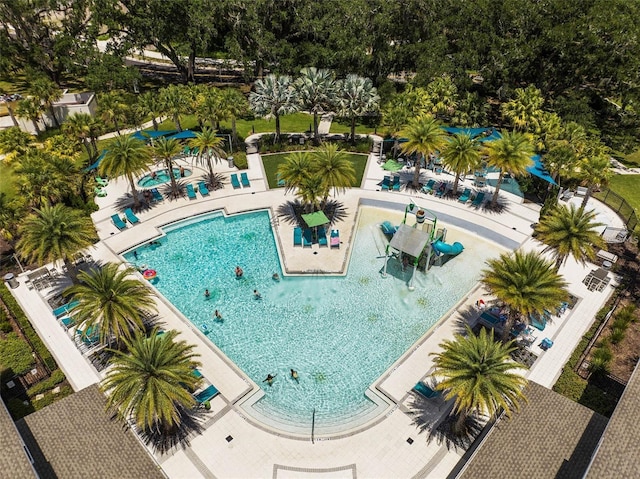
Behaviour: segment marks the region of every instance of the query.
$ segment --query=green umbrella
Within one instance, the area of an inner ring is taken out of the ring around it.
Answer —
[[[326,215],[321,211],[313,213],[300,215],[305,222],[309,228],[317,227],[318,226],[323,225],[330,222]]]
[[[394,172],[401,170],[405,166],[401,163],[400,163],[393,159],[389,159],[389,160],[385,162],[382,168],[387,171]]]

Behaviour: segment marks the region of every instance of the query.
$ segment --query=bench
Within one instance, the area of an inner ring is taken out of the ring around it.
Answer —
[[[604,261],[608,261],[612,263],[616,263],[618,259],[618,256],[614,254],[601,249],[597,252],[596,256]]]
[[[586,196],[587,192],[588,192],[588,188],[584,187],[577,187],[576,190],[576,196]]]

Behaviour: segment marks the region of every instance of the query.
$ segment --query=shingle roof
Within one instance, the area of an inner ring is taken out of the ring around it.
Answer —
[[[497,421],[483,443],[458,477],[462,479],[515,477],[543,479],[548,478],[582,478],[607,422],[606,418],[577,403],[531,381],[524,392],[529,402],[522,405],[519,412],[513,414],[511,419],[504,418]]]
[[[640,429],[638,425],[640,414],[640,375],[638,371],[639,365],[635,369],[603,435],[602,440],[591,465],[585,477],[589,479],[594,478],[634,478],[640,477]]]
[[[149,456],[130,430],[124,428],[122,422],[112,419],[110,414],[104,411],[106,400],[97,385],[92,385],[20,420],[16,424],[35,461],[35,467],[41,479],[92,477],[121,479],[130,478],[165,478],[157,465]]]
[[[0,398],[0,478],[35,478],[36,475],[23,446],[22,440],[17,430],[13,420],[5,406],[4,402]]]

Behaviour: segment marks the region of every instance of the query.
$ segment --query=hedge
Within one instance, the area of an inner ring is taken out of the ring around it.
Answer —
[[[31,324],[21,308],[3,282],[0,286],[0,296],[5,304],[24,332],[25,335],[31,343],[48,368],[52,371],[58,368],[57,364],[51,354],[33,328]]]
[[[27,390],[27,394],[29,397],[33,397],[39,394],[43,393],[52,389],[58,384],[63,382],[66,378],[61,369],[56,369],[51,375],[48,379],[41,381]]]
[[[9,333],[4,339],[0,340],[0,365],[16,374],[21,374],[26,372],[32,368],[35,362],[29,345],[14,333]]]

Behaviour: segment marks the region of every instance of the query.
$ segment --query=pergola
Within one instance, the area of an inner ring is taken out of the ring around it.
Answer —
[[[414,289],[413,285],[418,262],[418,260],[427,245],[431,242],[432,238],[431,233],[420,229],[414,228],[403,223],[399,225],[398,229],[392,238],[388,246],[400,252],[411,256],[415,258],[413,265],[413,270],[409,286],[410,291]],[[385,258],[385,263],[383,271],[383,277],[386,277],[387,265],[389,255],[387,254]]]

